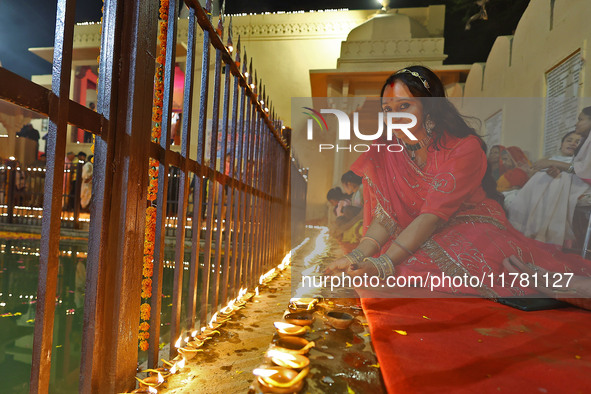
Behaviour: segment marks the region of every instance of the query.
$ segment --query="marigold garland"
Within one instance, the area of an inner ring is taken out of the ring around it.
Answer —
[[[150,158],[149,167],[149,181],[147,197],[148,203],[146,210],[143,266],[141,295],[142,301],[140,309],[140,321],[138,339],[138,346],[141,351],[146,351],[150,348],[148,342],[149,336],[149,321],[151,312],[150,301],[152,294],[152,282],[156,225],[156,208],[155,203],[157,196],[158,189],[159,161]],[[161,136],[161,128],[164,91],[164,83],[163,79],[166,50],[168,23],[168,14],[169,0],[160,0],[159,14],[161,21],[159,25],[159,54],[156,59],[156,67],[152,116],[153,125],[151,135],[152,142],[158,143]]]

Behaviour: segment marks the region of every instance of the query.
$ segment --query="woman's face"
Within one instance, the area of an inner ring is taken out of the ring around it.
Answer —
[[[500,155],[500,150],[499,148],[495,146],[496,147],[492,147],[489,153],[489,161],[493,162],[494,163],[498,163]]]
[[[578,134],[573,133],[568,136],[564,141],[561,146],[560,151],[562,155],[567,156],[573,156],[582,138],[582,136]]]
[[[512,159],[510,155],[507,151],[503,151],[505,152],[501,153],[501,160],[505,168],[508,169],[514,168],[515,165],[514,164]]]
[[[417,119],[417,125],[409,130],[419,141],[427,136],[423,126],[423,107],[421,101],[414,97],[406,85],[398,79],[392,84],[388,85],[385,89],[382,99],[382,109],[384,113],[391,112],[403,112],[415,115]],[[418,142],[415,140],[411,140],[405,133],[400,130],[394,129],[395,136],[407,143],[412,144]],[[394,118],[392,122],[402,124],[409,123],[409,118]]]
[[[584,137],[588,136],[590,131],[591,131],[591,117],[581,112],[579,115],[578,120],[575,126],[575,133],[580,135]]]

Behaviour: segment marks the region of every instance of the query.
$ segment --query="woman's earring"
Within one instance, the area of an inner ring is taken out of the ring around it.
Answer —
[[[430,117],[430,115],[427,115],[425,123],[425,128],[428,135],[431,135],[435,127],[435,123]]]

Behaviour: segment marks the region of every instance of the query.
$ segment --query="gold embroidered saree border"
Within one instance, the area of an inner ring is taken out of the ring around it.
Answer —
[[[470,272],[464,267],[460,261],[454,260],[446,250],[434,240],[431,238],[421,246],[420,250],[424,251],[437,265],[443,273],[451,277],[468,275],[466,276],[471,276]],[[483,284],[481,286],[476,288],[483,297],[493,299],[497,299],[499,295],[487,286]]]

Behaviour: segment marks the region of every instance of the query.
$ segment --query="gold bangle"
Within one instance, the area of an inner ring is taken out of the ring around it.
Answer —
[[[373,242],[377,248],[378,253],[381,249],[381,246],[377,240],[371,237],[365,236],[361,238],[360,243],[364,241],[365,240]]]
[[[398,246],[403,250],[410,256],[412,256],[414,253],[406,247],[400,243],[396,240],[391,241]]]

